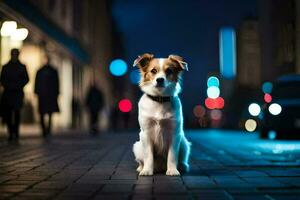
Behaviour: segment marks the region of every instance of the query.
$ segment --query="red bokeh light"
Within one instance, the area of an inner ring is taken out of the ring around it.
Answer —
[[[210,116],[212,120],[220,120],[222,117],[222,111],[218,110],[213,110],[210,112]]]
[[[200,118],[203,117],[204,117],[206,111],[204,107],[200,105],[198,105],[194,107],[193,112],[195,116]]]
[[[132,104],[130,100],[128,99],[123,99],[121,100],[120,100],[118,105],[121,112],[130,112],[132,109]]]
[[[215,99],[210,98],[206,98],[205,102],[205,106],[210,109],[220,109],[224,108],[224,99],[221,97],[219,97]]]
[[[264,96],[264,100],[266,103],[270,103],[272,100],[272,96],[271,95],[266,93]]]

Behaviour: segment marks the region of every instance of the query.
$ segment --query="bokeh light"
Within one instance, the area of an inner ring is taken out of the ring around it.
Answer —
[[[128,99],[123,99],[121,100],[120,100],[118,105],[121,112],[130,112],[132,109],[132,104],[130,100]]]
[[[28,35],[28,29],[24,28],[19,28],[21,29],[16,29],[11,35],[11,39],[17,41],[22,41],[26,39]]]
[[[221,97],[220,97],[216,98],[215,102],[216,100],[216,104],[215,108],[218,109],[223,109],[224,107],[224,103],[225,105],[224,99]]]
[[[245,128],[248,132],[252,132],[255,131],[255,130],[257,126],[257,122],[256,121],[252,119],[247,119],[249,120],[246,120],[245,124]]]
[[[132,71],[131,71],[129,75],[131,83],[135,85],[138,85],[140,81],[140,72],[138,70],[134,70]]]
[[[200,105],[196,105],[193,110],[194,115],[199,118],[204,117],[205,113],[206,113],[206,109],[202,106]]]
[[[270,103],[272,100],[272,96],[271,95],[266,93],[264,96],[264,100],[266,103]]]
[[[121,59],[116,59],[112,61],[109,67],[109,69],[112,75],[116,76],[120,76],[124,75],[127,71],[127,66],[126,62]]]
[[[205,106],[210,109],[223,109],[224,107],[224,99],[221,97],[219,97],[215,99],[210,98],[206,98],[205,102]]]
[[[263,82],[262,89],[264,93],[271,93],[273,88],[273,84],[270,82],[265,82],[264,84]]]
[[[272,130],[268,132],[268,138],[272,140],[274,140],[275,139],[277,135],[276,131]]]
[[[280,105],[276,103],[272,103],[269,107],[268,109],[271,114],[274,115],[279,115],[281,113],[282,109]]]
[[[254,116],[258,116],[259,115],[261,111],[261,107],[256,103],[251,103],[248,108],[248,110],[250,114],[250,115]]]
[[[207,86],[209,87],[214,86],[219,87],[219,79],[217,77],[213,76],[212,76],[208,78],[207,82]]]
[[[205,101],[205,106],[210,109],[214,109],[215,108],[215,104],[214,99],[210,98],[206,98]]]
[[[210,116],[212,120],[220,120],[222,117],[222,111],[218,110],[213,110],[210,112]]]
[[[220,93],[220,89],[219,88],[215,86],[212,86],[208,88],[207,91],[207,95],[209,98],[213,98],[214,99],[218,97],[219,97]]]
[[[17,28],[17,23],[14,21],[7,21],[3,22],[3,23],[1,27],[1,35],[2,37],[6,37],[10,36],[14,33]]]

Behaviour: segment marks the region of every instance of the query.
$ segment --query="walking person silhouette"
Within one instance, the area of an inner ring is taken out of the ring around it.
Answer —
[[[24,86],[28,83],[29,79],[27,71],[26,66],[19,61],[19,55],[20,53],[18,49],[11,49],[11,60],[7,64],[3,66],[3,68],[1,72],[0,81],[4,89],[1,100],[0,104],[1,112],[3,116],[4,121],[7,125],[9,134],[9,141],[18,140],[19,136],[20,113],[23,103],[24,94],[23,90]]]
[[[52,119],[52,114],[55,112],[59,112],[59,108],[57,100],[59,93],[59,82],[58,73],[56,69],[50,64],[50,59],[51,58],[47,57],[47,63],[39,69],[36,75],[35,84],[35,93],[37,94],[39,107],[40,121],[43,134],[44,137],[51,135]],[[48,122],[46,122],[46,116],[48,116]]]

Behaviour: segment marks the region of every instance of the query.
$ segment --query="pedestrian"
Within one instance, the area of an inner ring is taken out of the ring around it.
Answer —
[[[3,66],[1,73],[0,81],[4,89],[1,100],[0,104],[0,108],[4,121],[7,124],[9,135],[8,141],[18,140],[19,136],[20,115],[20,111],[22,107],[23,103],[24,94],[23,90],[24,86],[28,83],[29,79],[27,71],[26,66],[19,61],[19,55],[20,53],[18,49],[11,49],[11,59],[8,63]]]
[[[51,135],[52,118],[52,114],[56,112],[59,112],[59,108],[57,100],[59,93],[59,82],[58,73],[56,69],[50,64],[50,60],[48,56],[47,61],[47,63],[39,69],[36,75],[35,84],[35,93],[37,94],[38,98],[38,105],[40,117],[40,122],[44,138],[50,135]],[[48,122],[46,121],[46,117],[48,118]]]
[[[103,107],[104,105],[103,96],[101,90],[94,84],[92,85],[91,85],[88,91],[86,99],[86,104],[88,108],[90,117],[90,130],[92,134],[94,134],[98,133],[98,125],[97,127],[98,121],[98,116],[100,111]]]

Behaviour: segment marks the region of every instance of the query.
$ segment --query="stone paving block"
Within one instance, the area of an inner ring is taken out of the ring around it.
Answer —
[[[273,199],[278,200],[299,200],[300,198],[300,196],[298,195],[286,195],[274,194],[276,195],[270,194],[272,195],[268,195]]]
[[[300,173],[291,170],[281,169],[271,169],[264,172],[268,174],[271,176],[276,176],[274,177],[278,176],[283,177],[294,176],[298,176],[299,174]]]
[[[142,184],[140,185],[135,185],[134,189],[134,193],[137,194],[143,194],[147,195],[152,194],[153,190],[153,186],[149,184]]]
[[[5,181],[13,180],[17,178],[17,176],[7,175],[0,175],[0,183],[7,182]]]
[[[144,176],[138,176],[138,178],[135,182],[135,184],[153,184],[153,177],[149,176],[150,177]]]
[[[27,188],[29,187],[25,185],[0,185],[0,193],[17,193],[23,191]]]
[[[163,185],[159,184],[161,185],[154,185],[153,192],[154,190],[154,194],[169,194],[176,193],[178,194],[187,193],[186,187],[183,185],[175,185],[171,184],[171,185],[169,184]]]
[[[236,171],[236,174],[241,177],[255,177],[268,176],[267,174],[263,172],[257,171],[243,170],[245,171]]]
[[[95,200],[107,200],[105,199],[110,200],[127,200],[129,196],[129,194],[100,194],[96,196],[92,199]]]
[[[192,196],[194,199],[207,200],[233,200],[233,199],[227,192],[220,190],[215,191],[211,190],[197,190],[192,192]]]
[[[191,196],[187,195],[189,194],[183,195],[182,194],[176,195],[163,195],[159,194],[161,195],[156,195],[154,196],[155,200],[190,200],[191,198]]]
[[[13,180],[5,182],[5,185],[21,185],[30,186],[35,184],[39,182],[37,181],[32,181],[24,180],[26,181],[20,180]]]
[[[140,194],[136,193],[138,194],[133,194],[131,198],[131,200],[152,200],[153,198],[154,197],[150,194],[145,193],[147,194]]]
[[[8,199],[6,198],[11,197],[15,195],[13,193],[1,192],[0,193],[0,198],[1,200],[4,199]]]
[[[300,177],[277,177],[273,179],[275,180],[289,186],[293,186],[300,187]]]
[[[59,195],[53,199],[57,200],[86,200],[90,198],[91,194],[87,194],[88,193],[84,194],[63,194]]]
[[[107,184],[106,186],[105,184],[101,191],[101,193],[131,193],[133,189],[133,184]]]
[[[270,200],[269,196],[265,195],[257,194],[245,194],[243,195],[233,195],[234,200]]]
[[[29,200],[42,200],[54,198],[56,194],[55,193],[49,194],[51,193],[37,193],[26,192],[22,193],[12,199]]]
[[[246,180],[245,181],[251,184],[256,186],[257,187],[284,187],[288,185],[279,182],[275,179],[267,177],[246,177],[242,179]]]
[[[42,189],[50,189],[48,190],[55,189],[63,189],[67,187],[68,186],[68,182],[64,182],[52,181],[46,181],[39,183],[33,186],[33,188]]]

